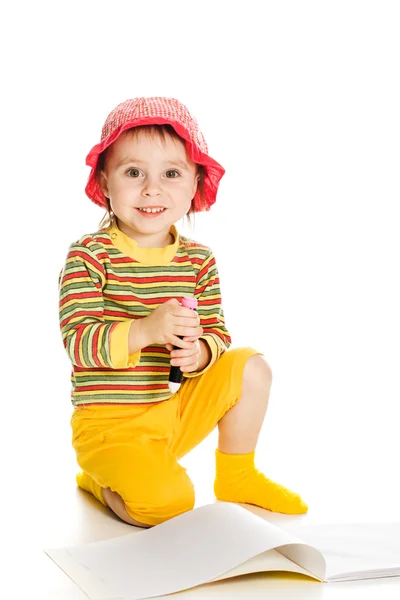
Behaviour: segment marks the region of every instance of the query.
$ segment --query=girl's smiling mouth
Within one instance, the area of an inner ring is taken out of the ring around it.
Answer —
[[[141,216],[149,218],[153,218],[163,213],[167,210],[166,208],[154,210],[153,208],[150,212],[150,210],[145,210],[137,208],[135,208]]]

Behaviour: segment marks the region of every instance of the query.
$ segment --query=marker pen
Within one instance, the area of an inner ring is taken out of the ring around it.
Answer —
[[[169,388],[172,393],[174,393],[180,388],[183,373],[179,366],[174,365],[170,367],[169,382]],[[182,306],[184,306],[196,310],[198,302],[196,298],[188,297],[182,297]],[[181,349],[180,347],[174,346],[173,349]],[[178,336],[182,340],[184,336]]]

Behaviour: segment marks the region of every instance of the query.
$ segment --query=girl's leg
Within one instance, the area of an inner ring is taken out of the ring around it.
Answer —
[[[104,505],[108,507],[122,520],[130,524],[141,527],[151,527],[148,525],[142,524],[135,520],[127,513],[124,501],[118,493],[113,491],[109,488],[102,488],[99,484],[95,482],[93,478],[85,472],[83,471],[77,474],[76,481],[80,488],[92,494]]]
[[[80,487],[91,493],[125,522],[142,527],[150,527],[194,508],[194,487],[184,468],[178,462],[175,455],[170,450],[170,439],[176,423],[177,405],[175,401],[146,405],[115,407],[102,407],[87,409],[77,412],[72,419],[73,437],[73,445],[77,454],[78,463],[83,470],[77,477],[77,482]]]
[[[187,379],[177,393],[179,400],[179,423],[171,448],[179,459],[187,454],[212,432],[218,423],[219,433],[218,449],[216,449],[216,476],[214,490],[217,498],[221,500],[254,504],[277,512],[292,513],[306,512],[307,506],[298,495],[268,479],[254,467],[255,449],[268,403],[272,379],[271,370],[261,353],[250,346],[226,350],[221,356],[218,361],[200,376]]]
[[[226,350],[215,363],[200,376],[184,379],[183,383],[177,393],[178,407],[177,424],[172,442],[171,449],[179,459],[183,457],[204,440],[216,428],[218,423],[230,409],[232,409],[239,400],[241,393],[243,373],[247,363],[252,356],[260,354],[257,350],[251,347],[241,347]]]
[[[262,355],[254,355],[248,359],[243,372],[242,385],[242,391],[240,399],[231,409],[227,411],[218,424],[219,435],[218,444],[218,449],[222,452],[229,454],[242,454],[249,453],[255,450],[259,435],[267,409],[272,381],[272,371]]]
[[[177,463],[175,456],[170,455],[161,448],[161,453],[157,452],[158,448],[141,448],[132,456],[130,449],[126,448],[118,453],[119,463],[125,462],[127,468],[119,467],[117,474],[110,477],[106,472],[107,467],[104,461],[102,465],[103,477],[112,482],[112,486],[121,492],[114,491],[109,487],[103,487],[84,471],[78,474],[77,481],[79,487],[91,493],[101,502],[108,507],[121,519],[127,523],[138,527],[147,528],[165,521],[193,508],[194,504],[194,490],[193,485],[184,468]],[[135,469],[130,466],[139,460],[143,466]],[[81,466],[90,471],[90,465],[82,462]],[[113,460],[111,467],[117,462]],[[163,461],[166,453],[167,460]],[[159,467],[154,467],[157,462]],[[141,520],[136,518],[137,514]]]
[[[240,399],[222,418],[218,423],[219,431],[219,441],[216,453],[216,477],[214,487],[215,493],[217,498],[224,501],[250,503],[277,512],[295,514],[307,512],[308,508],[299,495],[268,479],[254,467],[255,449],[267,407],[272,380],[272,374],[269,366],[262,355],[255,355],[248,359],[243,373],[242,392]]]

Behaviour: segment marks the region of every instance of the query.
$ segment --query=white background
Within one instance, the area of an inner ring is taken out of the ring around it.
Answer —
[[[263,352],[274,373],[270,403],[256,452],[256,465],[270,477],[303,495],[310,507],[310,517],[345,520],[398,520],[398,495],[400,371],[399,266],[400,12],[396,1],[218,2],[214,1],[114,2],[14,3],[2,9],[2,294],[2,468],[4,529],[19,521],[44,545],[47,533],[74,528],[75,476],[77,468],[70,438],[70,364],[59,333],[57,280],[70,243],[96,228],[104,213],[83,193],[89,172],[84,157],[99,139],[104,119],[116,104],[136,96],[173,96],[186,104],[206,138],[211,156],[227,169],[211,212],[196,215],[194,231],[178,222],[178,230],[212,247],[217,259],[227,327],[232,335],[232,347],[253,346]],[[215,432],[182,461],[195,483],[198,503],[213,501]]]

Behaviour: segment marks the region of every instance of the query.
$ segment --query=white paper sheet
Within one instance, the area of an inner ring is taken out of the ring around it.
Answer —
[[[233,503],[220,502],[195,509],[147,530],[83,546],[65,549],[69,557],[103,583],[109,594],[103,597],[97,595],[96,600],[108,600],[112,598],[123,598],[127,600],[134,600],[172,593],[206,583],[258,555],[276,547],[289,544],[305,544],[294,535],[281,530]],[[311,560],[320,568],[324,563],[323,557],[313,549],[309,548]],[[76,573],[67,572],[83,590]],[[47,550],[48,555],[57,562],[55,551]],[[69,567],[65,559],[63,570]]]
[[[45,551],[48,555],[61,569],[65,574],[69,576],[71,580],[75,582],[78,587],[92,600],[120,600],[99,577],[98,574],[95,574],[86,567],[78,562],[70,555],[66,549],[53,549],[50,551]]]
[[[326,580],[358,579],[372,577],[365,572],[371,572],[374,577],[378,576],[400,574],[400,523],[347,523],[345,524],[332,524],[290,525],[285,526],[285,531],[293,533],[306,543],[319,549],[326,559]]]
[[[217,581],[250,573],[267,572],[278,571],[299,573],[305,575],[310,576],[310,572],[300,566],[295,564],[290,560],[288,559],[277,550],[271,549],[254,557],[214,579]]]

